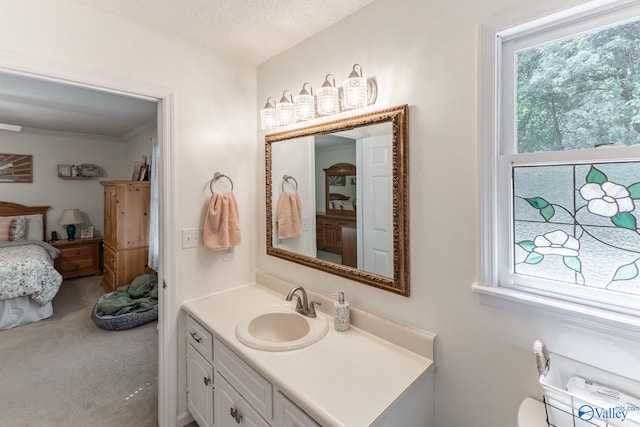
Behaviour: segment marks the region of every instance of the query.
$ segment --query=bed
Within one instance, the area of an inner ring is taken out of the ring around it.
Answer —
[[[63,278],[52,266],[60,251],[46,242],[46,213],[50,206],[27,206],[15,203],[0,201],[0,329],[7,329],[31,323],[51,316],[53,312],[51,301],[60,288]]]

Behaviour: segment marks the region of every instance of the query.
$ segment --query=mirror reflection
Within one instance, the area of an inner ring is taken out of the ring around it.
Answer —
[[[266,136],[267,184],[267,253],[408,296],[407,245],[406,143],[405,138],[406,106],[310,128]]]

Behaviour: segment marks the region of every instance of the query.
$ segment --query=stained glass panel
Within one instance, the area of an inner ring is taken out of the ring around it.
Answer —
[[[518,274],[611,291],[640,295],[640,234],[638,230],[638,212],[640,197],[640,163],[636,162],[623,163],[579,164],[536,166],[519,166],[513,168],[513,263],[513,272]]]

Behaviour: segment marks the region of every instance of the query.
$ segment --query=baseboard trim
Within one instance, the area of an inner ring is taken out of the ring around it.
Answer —
[[[194,421],[194,419],[191,414],[187,411],[185,411],[178,415],[178,416],[176,420],[176,426],[178,427],[182,427]]]

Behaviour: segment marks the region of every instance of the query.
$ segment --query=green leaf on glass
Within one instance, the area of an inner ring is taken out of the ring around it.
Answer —
[[[632,230],[636,230],[636,218],[631,214],[627,212],[623,212],[617,214],[610,219],[616,226]]]
[[[593,166],[591,166],[590,170],[586,178],[586,182],[589,183],[593,183],[602,184],[608,181],[608,179],[606,175],[602,172]]]
[[[612,281],[616,281],[629,280],[636,278],[638,275],[638,269],[635,262],[630,264],[624,265],[618,268],[612,280]]]

